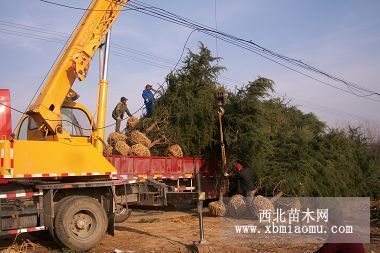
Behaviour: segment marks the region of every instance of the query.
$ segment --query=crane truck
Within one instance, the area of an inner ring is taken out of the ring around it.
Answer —
[[[51,71],[39,94],[21,118],[13,134],[11,136],[10,99],[9,90],[0,90],[0,152],[1,156],[0,171],[0,236],[36,231],[47,230],[56,242],[65,247],[79,251],[86,251],[96,246],[107,232],[113,236],[115,222],[123,222],[131,214],[127,204],[148,205],[154,206],[180,203],[184,201],[192,202],[198,196],[192,183],[196,173],[203,173],[202,187],[208,198],[216,198],[218,193],[215,187],[216,164],[199,158],[139,157],[117,156],[103,157],[108,80],[107,75],[110,29],[129,0],[94,0],[83,16]],[[85,79],[91,61],[98,48],[101,52],[101,72],[98,87],[97,115],[96,122],[88,109],[77,101],[78,96],[72,87],[77,78],[80,82]]]

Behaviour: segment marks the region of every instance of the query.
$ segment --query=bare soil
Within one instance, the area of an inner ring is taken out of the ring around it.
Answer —
[[[91,253],[104,252],[113,252],[136,253],[145,252],[149,253],[168,252],[174,252],[178,253],[187,252],[215,253],[218,252],[289,252],[313,252],[319,248],[323,243],[323,238],[317,243],[310,244],[306,243],[286,243],[275,237],[274,238],[256,237],[252,235],[242,235],[242,237],[237,237],[233,233],[227,234],[220,233],[221,228],[224,224],[220,222],[220,218],[210,217],[206,214],[204,218],[205,238],[205,243],[196,247],[193,243],[199,241],[199,224],[198,215],[195,209],[173,209],[171,210],[134,210],[130,218],[125,222],[121,224],[117,224],[115,230],[115,237],[107,235],[96,248],[90,251]],[[14,238],[0,239],[0,250],[10,246],[14,243],[15,252],[68,252],[73,252],[67,249],[62,249],[49,238],[46,234],[38,237],[33,234],[21,234],[14,242]],[[366,253],[380,252],[380,228],[378,224],[372,226],[371,231],[371,244],[365,244]],[[242,224],[247,221],[241,220]],[[24,245],[24,249],[19,248]]]

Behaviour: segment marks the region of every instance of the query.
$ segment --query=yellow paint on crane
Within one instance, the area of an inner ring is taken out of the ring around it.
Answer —
[[[14,157],[15,161],[14,168],[14,177],[23,177],[21,175],[39,175],[43,176],[56,175],[58,176],[63,175],[71,176],[104,175],[116,174],[116,170],[91,144],[87,143],[53,142],[47,141],[14,141]]]

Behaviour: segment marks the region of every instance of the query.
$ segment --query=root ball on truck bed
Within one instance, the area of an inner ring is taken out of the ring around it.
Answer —
[[[174,145],[169,146],[167,150],[167,154],[168,156],[177,157],[183,157],[183,153],[182,149],[178,144],[174,144]]]
[[[140,144],[146,146],[144,147],[149,147],[151,144],[151,140],[144,134],[137,130],[135,130],[131,132],[128,140],[130,145]]]
[[[127,138],[126,137],[125,135],[117,132],[113,132],[108,136],[107,140],[108,144],[112,146],[112,147],[116,147],[115,146],[118,141],[123,141],[125,142]]]
[[[114,148],[119,154],[124,155],[128,155],[131,150],[131,147],[123,141],[118,141],[115,146]]]
[[[137,117],[131,116],[133,117],[128,118],[127,122],[126,127],[128,130],[131,130],[135,128],[139,122],[139,119]]]
[[[143,145],[141,144],[136,144],[132,146],[130,151],[129,154],[129,155],[134,156],[149,156],[151,155],[149,149]]]

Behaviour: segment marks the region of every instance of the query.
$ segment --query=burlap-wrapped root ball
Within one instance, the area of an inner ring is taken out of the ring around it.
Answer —
[[[104,156],[108,156],[112,155],[113,151],[113,147],[111,145],[107,145],[104,147],[103,154]]]
[[[109,145],[112,145],[110,146],[114,147],[118,141],[123,141],[125,142],[127,138],[125,135],[117,132],[112,132],[108,137],[107,141]]]
[[[144,134],[137,130],[135,130],[131,132],[128,140],[130,144],[130,145],[141,144],[148,148],[149,148],[151,144],[151,140]]]
[[[168,156],[177,157],[183,157],[183,152],[181,148],[178,144],[174,144],[174,145],[169,146],[167,150],[167,154]]]
[[[129,150],[129,155],[134,156],[149,156],[151,155],[149,149],[143,145],[141,144],[134,144],[136,145],[132,145],[130,151]]]
[[[260,212],[263,213],[271,213],[271,219],[275,218],[275,209],[273,203],[268,199],[260,195],[256,195],[253,200],[253,204],[251,208],[250,207],[251,214],[255,216],[255,217],[259,217],[260,216]],[[263,211],[263,210],[267,210],[268,211]]]
[[[131,147],[123,141],[118,141],[115,146],[114,148],[117,152],[118,153],[122,155],[128,155],[131,149]]]
[[[247,205],[245,201],[243,196],[238,194],[239,195],[236,195],[232,196],[228,204],[228,214],[233,217],[240,217],[246,215],[248,210]]]
[[[131,116],[133,117],[128,118],[127,122],[126,127],[128,130],[131,130],[135,128],[139,122],[139,119],[137,117]]]
[[[301,204],[298,198],[296,197],[288,197],[286,198],[281,198],[276,201],[276,208],[280,209],[283,211],[288,211],[292,209],[302,210],[301,209]]]
[[[211,216],[220,217],[222,217],[226,215],[227,211],[226,207],[224,203],[220,201],[213,201],[208,204],[208,206]]]

